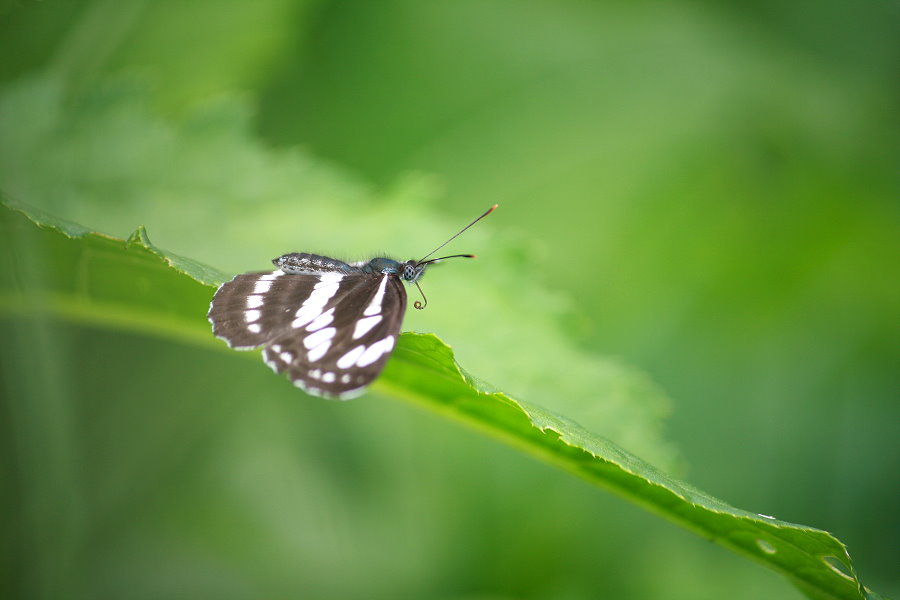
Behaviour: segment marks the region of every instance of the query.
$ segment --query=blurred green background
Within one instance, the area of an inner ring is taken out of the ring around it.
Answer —
[[[229,272],[261,268],[284,250],[318,251],[349,258],[385,250],[399,258],[418,257],[496,201],[502,208],[452,247],[479,254],[479,260],[435,269],[424,283],[432,305],[407,319],[406,329],[438,332],[474,375],[573,418],[735,506],[826,529],[848,544],[862,581],[883,594],[898,595],[900,367],[898,5],[885,2],[634,3],[573,1],[100,1],[14,0],[0,5],[0,188],[14,198],[121,238],[143,223],[157,244]],[[26,598],[301,597],[344,598],[800,598],[782,578],[582,482],[456,425],[375,394],[344,405],[304,397],[252,358],[130,333],[4,315],[2,332],[3,595]],[[624,391],[605,385],[600,366],[635,384]]]

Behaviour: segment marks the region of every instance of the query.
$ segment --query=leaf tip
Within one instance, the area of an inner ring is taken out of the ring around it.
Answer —
[[[140,224],[128,238],[126,241],[126,248],[129,248],[133,245],[141,246],[148,249],[152,249],[153,246],[150,240],[145,226]]]

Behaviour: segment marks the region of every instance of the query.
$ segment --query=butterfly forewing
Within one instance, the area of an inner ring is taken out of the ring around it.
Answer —
[[[297,327],[292,327],[271,340],[263,352],[263,358],[269,366],[279,373],[286,371],[295,385],[313,394],[346,399],[359,394],[382,370],[396,343],[406,305],[406,292],[397,276],[385,274],[345,275],[334,299],[324,306],[322,312],[307,324],[303,323],[309,316],[296,320]]]

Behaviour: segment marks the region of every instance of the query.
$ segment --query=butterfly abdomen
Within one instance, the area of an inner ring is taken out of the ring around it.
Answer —
[[[307,253],[289,253],[272,260],[272,262],[284,272],[290,274],[334,272],[347,274],[358,269],[342,261],[328,257]]]

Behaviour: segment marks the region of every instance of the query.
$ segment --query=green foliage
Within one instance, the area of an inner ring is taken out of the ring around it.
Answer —
[[[22,82],[0,99],[0,126],[15,143],[0,149],[0,171],[12,195],[79,223],[97,223],[98,230],[124,236],[140,224],[149,228],[160,247],[233,272],[253,270],[269,263],[271,257],[301,246],[332,256],[358,259],[392,239],[399,243],[391,252],[420,256],[452,233],[444,221],[428,214],[429,189],[427,181],[416,177],[402,183],[377,204],[372,193],[337,169],[296,151],[274,152],[261,147],[248,130],[245,107],[233,99],[204,106],[178,125],[152,115],[141,85],[114,80],[70,108],[63,102],[60,79],[44,77]],[[581,351],[558,327],[568,310],[563,300],[530,279],[529,246],[509,235],[491,234],[490,258],[431,271],[426,288],[446,306],[465,306],[465,319],[449,310],[410,314],[405,324],[412,329],[455,330],[463,341],[456,349],[464,361],[486,365],[480,375],[520,397],[555,398],[553,407],[664,468],[671,469],[676,461],[674,450],[660,438],[660,420],[668,411],[668,400],[641,373],[618,362]],[[489,227],[479,227],[466,234],[467,247],[486,247]],[[543,348],[543,353],[508,354],[510,346]],[[322,223],[343,223],[339,240]],[[486,321],[498,335],[479,335]],[[606,400],[601,404],[589,399],[599,390]],[[454,277],[445,275],[448,270],[465,270]],[[258,232],[266,232],[264,248]]]
[[[462,372],[449,347],[432,334],[403,334],[387,369],[373,387],[378,392],[418,402],[432,410],[461,419],[483,431],[609,489],[712,540],[782,572],[811,598],[863,598],[845,546],[826,532],[735,509],[698,490],[665,475],[638,458],[572,422],[535,405],[519,402],[503,393],[487,390]],[[0,305],[10,314],[45,312],[106,327],[131,329],[187,340],[201,340],[206,324],[202,318],[211,286],[224,278],[213,270],[188,259],[165,253],[151,244],[143,227],[125,241],[90,232],[85,228],[18,205],[3,210],[0,226],[6,245],[0,251],[10,261],[0,282]]]
[[[897,595],[896,542],[899,525],[896,433],[900,315],[896,157],[900,152],[894,82],[900,40],[896,7],[882,3],[634,4],[538,0],[471,2],[261,0],[250,3],[73,0],[69,2],[0,1],[0,193],[43,227],[3,208],[0,308],[0,529],[7,533],[0,560],[0,596],[36,598],[292,597],[375,598],[799,598],[780,576],[704,541],[709,537],[788,571],[809,561],[811,577],[788,575],[807,596],[816,598],[823,553],[847,561],[834,538],[783,521],[814,523],[848,544],[863,582]],[[502,209],[453,245],[480,258],[432,270],[424,283],[430,309],[407,314],[406,329],[439,333],[454,351],[429,336],[407,334],[384,378],[365,399],[345,404],[309,401],[250,354],[224,351],[201,318],[213,284],[238,271],[258,269],[283,251],[312,250],[354,260],[380,252],[416,258],[495,201]],[[434,412],[450,414],[633,499],[624,503],[468,428],[448,427]],[[738,512],[674,480],[689,463],[695,484],[752,512]],[[649,518],[634,503],[654,509],[702,535]],[[456,371],[457,360],[496,388]]]

